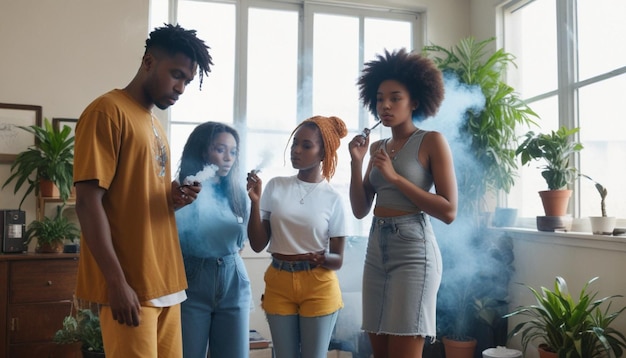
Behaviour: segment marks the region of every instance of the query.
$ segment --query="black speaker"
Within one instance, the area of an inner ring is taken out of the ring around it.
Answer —
[[[27,251],[27,247],[24,242],[25,224],[25,212],[20,210],[0,210],[0,227],[2,230],[2,252],[7,253],[19,253]]]

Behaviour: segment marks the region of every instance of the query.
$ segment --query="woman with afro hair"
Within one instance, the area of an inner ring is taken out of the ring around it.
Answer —
[[[412,52],[401,49],[391,53],[387,52],[366,63],[358,83],[362,103],[386,127],[391,129],[391,137],[369,144],[369,136],[365,134],[355,136],[349,144],[351,168],[350,200],[353,213],[359,219],[365,217],[374,206],[363,277],[363,330],[368,332],[375,358],[392,357],[396,358],[421,357],[425,340],[436,337],[436,299],[441,279],[442,267],[440,252],[430,222],[431,216],[448,224],[455,220],[457,208],[457,188],[452,156],[448,143],[441,133],[419,129],[415,123],[437,113],[444,96],[444,88],[442,74],[431,60]],[[369,146],[370,159],[363,176],[362,172],[363,162]]]
[[[299,173],[292,176],[271,178],[262,192],[262,182],[257,172],[249,172],[248,177],[248,188],[251,205],[248,233],[251,247],[256,253],[268,246],[267,250],[272,256],[272,261],[265,273],[265,291],[261,302],[269,324],[276,358],[325,358],[339,311],[343,304],[339,283],[335,271],[342,267],[345,236],[345,216],[341,196],[328,182],[334,174],[338,159],[337,151],[341,139],[348,134],[344,121],[336,117],[314,116],[300,123],[292,133],[293,139],[290,152],[292,165]]]

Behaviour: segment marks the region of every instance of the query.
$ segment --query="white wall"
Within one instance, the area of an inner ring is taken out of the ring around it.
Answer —
[[[598,292],[597,299],[613,295],[626,295],[626,281],[624,277],[626,246],[626,237],[596,236],[580,233],[538,233],[533,230],[509,230],[514,239],[514,263],[515,271],[509,291],[511,312],[517,306],[537,303],[530,291],[519,283],[533,287],[539,291],[542,286],[553,290],[556,276],[562,276],[566,281],[570,292],[576,301],[583,286],[591,279],[596,276],[600,278],[589,286],[588,292]],[[626,314],[622,314],[615,322],[614,328],[623,333],[626,332]],[[611,306],[611,313],[626,305],[626,298],[616,298]],[[521,350],[520,337],[514,337],[509,344],[510,348]],[[535,347],[530,347],[523,357],[532,358],[538,357]],[[512,317],[509,321],[509,330],[521,321],[519,317]]]
[[[88,103],[97,96],[113,88],[122,88],[133,77],[139,65],[148,29],[149,0],[53,0],[27,0],[13,1],[1,0],[0,5],[0,103],[43,105],[43,115],[49,118],[58,117],[77,118]],[[474,24],[479,30],[478,38],[493,36],[495,32],[492,18],[493,12],[493,0],[392,0],[386,1],[364,0],[361,3],[378,4],[393,7],[398,6],[426,10],[426,43],[434,43],[447,47],[454,45],[458,40],[471,34]],[[254,302],[258,304],[263,287],[262,275],[269,261],[263,255],[245,259],[253,286]],[[22,192],[14,197],[11,185],[0,192],[0,209],[17,209]],[[251,317],[251,326],[269,338],[269,332],[260,308],[256,305]],[[27,214],[27,223],[35,217],[35,197],[29,197],[22,208]],[[0,185],[8,178],[10,172],[8,164],[0,164]]]

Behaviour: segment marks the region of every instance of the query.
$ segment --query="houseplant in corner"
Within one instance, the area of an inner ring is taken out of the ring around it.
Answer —
[[[594,180],[590,177],[584,174],[579,175],[588,179],[594,183],[597,190],[601,198],[600,206],[601,210],[601,216],[589,216],[591,227],[592,233],[599,235],[611,235],[614,229],[615,225],[616,217],[611,217],[607,216],[606,208],[606,204],[605,200],[608,193],[607,189],[602,185]]]
[[[88,308],[77,309],[75,316],[71,315],[64,317],[62,328],[55,333],[53,340],[59,344],[69,344],[79,342],[81,345],[81,350],[84,358],[101,358],[105,357],[99,317],[95,312]]]
[[[513,55],[499,48],[489,55],[486,47],[495,41],[495,37],[480,41],[468,36],[450,49],[435,45],[424,46],[422,51],[427,57],[431,58],[443,73],[445,78],[452,77],[468,89],[477,87],[484,98],[484,104],[481,108],[471,107],[466,110],[458,133],[451,134],[469,142],[467,152],[473,159],[471,165],[455,168],[458,179],[459,195],[466,196],[466,200],[459,200],[459,213],[479,213],[483,208],[485,193],[502,191],[508,193],[516,180],[518,167],[516,157],[517,138],[516,127],[535,125],[536,114],[505,81],[507,66],[515,66]]]
[[[43,126],[32,125],[27,127],[18,126],[22,129],[31,133],[35,136],[36,144],[28,147],[28,149],[18,154],[10,169],[12,173],[2,186],[2,189],[15,180],[14,194],[24,185],[28,187],[20,202],[20,208],[27,196],[34,191],[35,195],[39,195],[41,182],[50,181],[59,189],[59,195],[64,202],[69,198],[73,182],[74,138],[71,134],[71,129],[68,125],[59,130],[55,129],[46,117]],[[53,196],[49,194],[45,196]]]
[[[599,278],[593,278],[586,283],[579,294],[577,303],[569,292],[566,281],[561,277],[556,276],[553,290],[542,287],[540,292],[530,286],[526,286],[532,293],[536,300],[535,304],[519,307],[504,317],[522,316],[528,319],[517,324],[510,333],[509,338],[520,333],[523,350],[526,351],[529,344],[538,343],[540,357],[546,357],[545,352],[551,352],[559,357],[585,358],[602,357],[620,357],[626,347],[626,337],[620,332],[611,327],[611,323],[624,311],[626,306],[611,312],[611,304],[613,299],[622,295],[612,295],[599,299],[595,298],[599,292],[588,292],[588,286]],[[606,303],[606,309],[600,309]]]
[[[80,236],[80,231],[78,227],[66,217],[61,214],[63,206],[59,204],[54,218],[45,217],[41,220],[35,220],[30,223],[24,235],[27,246],[35,237],[37,241],[37,246],[36,251],[40,253],[59,253],[63,251],[64,243],[65,240],[73,241]]]

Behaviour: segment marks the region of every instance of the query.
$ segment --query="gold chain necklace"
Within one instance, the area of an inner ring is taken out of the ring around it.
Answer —
[[[301,205],[304,205],[304,199],[312,193],[318,186],[321,182],[322,181],[318,182],[307,191],[305,187],[304,189],[298,178],[296,178],[296,182],[298,186],[300,194],[300,201],[299,201]],[[303,192],[306,194],[302,195],[302,193]]]
[[[398,141],[398,147],[396,150],[396,144],[394,140],[394,145],[388,144],[390,147],[390,151],[388,152],[392,155],[396,154],[396,151],[400,151],[408,141],[414,135],[420,130],[418,128],[414,131],[407,137]],[[395,155],[394,157],[395,160]]]

